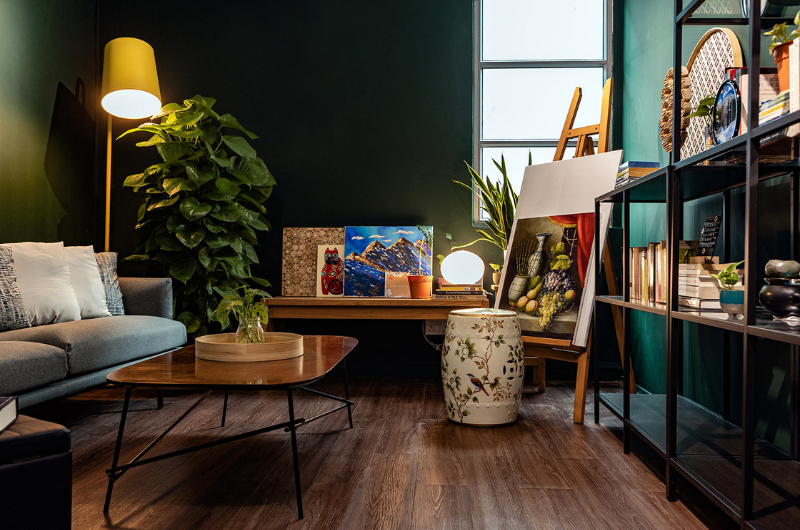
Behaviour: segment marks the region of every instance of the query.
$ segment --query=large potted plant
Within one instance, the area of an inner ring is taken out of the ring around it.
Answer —
[[[259,262],[255,249],[258,232],[269,230],[264,203],[270,196],[275,180],[247,140],[257,138],[229,114],[220,115],[212,109],[216,99],[196,95],[180,104],[170,102],[148,122],[126,132],[122,136],[137,132],[151,133],[150,139],[136,144],[140,147],[155,147],[162,160],[125,180],[124,186],[145,191],[136,227],[139,244],[136,253],[126,260],[149,260],[159,263],[175,281],[176,317],[186,326],[188,332],[197,336],[206,334],[213,313],[224,296],[243,284],[255,283],[268,288],[268,281],[251,276],[251,265]]]
[[[505,256],[508,246],[518,200],[518,196],[513,190],[507,175],[507,170],[504,158],[501,154],[501,162],[492,161],[501,173],[502,179],[493,184],[488,177],[484,178],[465,161],[471,177],[472,185],[458,181],[454,182],[476,194],[480,204],[480,208],[488,217],[485,221],[488,230],[476,229],[481,237],[469,243],[451,247],[455,249],[468,247],[480,241],[484,241],[494,244],[502,250]],[[502,265],[490,264],[497,275],[501,271]],[[532,156],[529,151],[529,165],[532,165]],[[495,283],[500,282],[498,277]]]

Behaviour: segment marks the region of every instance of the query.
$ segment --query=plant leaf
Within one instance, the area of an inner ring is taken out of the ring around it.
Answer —
[[[180,259],[175,261],[170,265],[169,269],[171,276],[185,284],[194,274],[197,268],[198,263],[196,258],[192,255],[183,255]]]
[[[239,136],[223,135],[222,140],[229,148],[242,157],[255,158],[256,156],[256,152],[248,143],[245,139]]]
[[[180,211],[187,220],[193,221],[201,218],[210,212],[212,208],[210,204],[199,202],[195,197],[188,197],[181,202]]]
[[[185,225],[181,225],[176,230],[175,234],[179,241],[189,248],[193,248],[200,244],[205,236],[206,232],[201,228],[193,227]]]
[[[235,198],[240,193],[240,188],[235,183],[228,179],[224,178],[219,178],[214,181],[216,191],[212,192],[206,194],[206,197],[215,201],[229,201]]]
[[[258,136],[251,132],[243,128],[237,120],[231,115],[226,113],[220,116],[219,119],[220,124],[226,127],[233,128],[238,130],[246,134],[249,138],[257,140]]]

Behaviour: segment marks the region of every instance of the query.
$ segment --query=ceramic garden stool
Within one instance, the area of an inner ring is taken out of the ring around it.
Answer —
[[[514,422],[517,418],[521,397],[524,373],[524,357],[518,317],[514,311],[487,309],[457,310],[450,313],[447,323],[441,362],[442,383],[449,419],[459,423],[477,426],[496,426]]]

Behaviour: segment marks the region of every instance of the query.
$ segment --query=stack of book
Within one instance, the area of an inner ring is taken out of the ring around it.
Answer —
[[[637,301],[666,303],[667,299],[667,244],[665,240],[659,242],[649,243],[647,247],[631,247],[630,252],[630,262],[628,271],[630,295],[630,299]]]
[[[687,309],[700,310],[720,310],[719,294],[720,290],[717,280],[710,275],[717,274],[731,264],[707,263],[689,263],[679,265],[679,283],[678,287],[679,305]],[[737,290],[743,289],[741,281],[733,287]],[[736,270],[740,277],[744,274],[743,270]]]
[[[660,164],[656,162],[628,161],[619,167],[616,179],[615,189],[625,185],[631,181],[653,172],[660,168]]]
[[[782,92],[776,97],[761,104],[759,116],[759,126],[763,125],[783,116],[790,112],[790,91],[787,90]]]
[[[482,299],[486,298],[486,294],[481,284],[460,284],[442,283],[435,291],[431,298],[438,299],[456,299],[469,300]]]

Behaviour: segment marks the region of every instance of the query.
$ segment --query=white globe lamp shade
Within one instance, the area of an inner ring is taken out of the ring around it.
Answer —
[[[483,260],[478,256],[471,252],[462,250],[451,253],[444,258],[440,266],[441,274],[448,283],[455,284],[474,284],[478,283],[482,280],[485,268]]]

